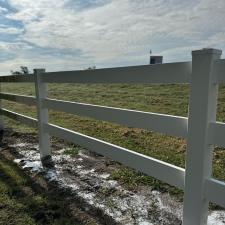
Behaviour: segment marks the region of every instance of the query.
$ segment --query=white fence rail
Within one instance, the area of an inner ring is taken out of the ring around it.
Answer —
[[[108,157],[179,188],[184,190],[184,198],[183,225],[200,225],[207,224],[208,205],[210,201],[219,205],[225,208],[225,183],[212,178],[212,157],[214,146],[218,146],[225,147],[225,123],[216,122],[216,111],[218,92],[218,85],[225,83],[225,60],[220,59],[222,51],[213,49],[205,49],[192,52],[192,62],[174,63],[155,65],[139,66],[118,68],[100,69],[89,71],[76,71],[54,72],[47,73],[43,70],[34,70],[34,74],[14,76],[6,76],[0,77],[0,82],[35,82],[36,97],[30,96],[18,95],[7,93],[0,93],[0,99],[8,100],[30,105],[36,105],[37,109],[38,119],[29,117],[1,108],[1,114],[21,122],[32,127],[38,128],[40,151],[41,158],[51,155],[49,140],[49,134],[83,146],[91,150]],[[46,83],[149,83],[158,84],[181,83],[190,83],[191,88],[188,118],[133,110],[58,100],[48,98],[47,95]],[[184,169],[170,164],[135,152],[80,133],[76,132],[48,123],[48,109],[51,109],[117,123],[131,127],[135,127],[145,129],[187,139],[186,169]]]

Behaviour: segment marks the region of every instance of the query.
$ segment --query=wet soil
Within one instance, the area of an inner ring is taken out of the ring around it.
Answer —
[[[4,139],[5,145],[0,152],[8,159],[15,162],[34,180],[33,190],[43,192],[43,191],[52,196],[66,205],[65,212],[74,218],[74,224],[77,224],[77,220],[81,224],[131,224],[148,225],[155,224],[176,225],[181,224],[182,212],[182,203],[167,193],[160,193],[151,189],[151,187],[141,185],[132,190],[128,190],[116,181],[111,179],[110,175],[113,170],[121,165],[104,157],[70,144],[58,139],[52,139],[52,161],[54,165],[48,168],[42,166],[39,153],[37,136],[30,134],[22,134],[7,130]],[[210,220],[213,221],[208,224],[215,224],[220,225],[225,224],[223,211],[211,214]],[[50,211],[43,210],[36,213],[35,218],[38,221],[45,217],[44,214]],[[67,154],[74,148],[79,148],[75,154]],[[56,217],[62,215],[56,213]],[[50,209],[55,213],[54,209]]]

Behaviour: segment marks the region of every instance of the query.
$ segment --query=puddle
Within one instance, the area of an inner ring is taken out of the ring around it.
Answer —
[[[55,169],[47,169],[43,168],[40,161],[40,157],[38,147],[28,143],[21,143],[19,144],[11,145],[11,147],[15,147],[22,157],[22,158],[13,160],[24,169],[29,169],[33,172],[38,173],[42,173],[49,182],[55,181],[61,187],[68,188],[87,203],[87,205],[100,209],[104,214],[110,217],[115,221],[124,225],[141,225],[170,224],[172,225],[181,224],[182,212],[182,203],[177,201],[168,194],[161,193],[156,191],[151,191],[149,187],[144,187],[141,189],[134,192],[127,190],[114,180],[110,180],[110,175],[107,171],[103,157],[97,157],[86,155],[83,151],[74,157],[64,154],[65,149],[53,152],[53,160],[55,164]],[[225,225],[225,211],[214,211],[209,214],[208,225]],[[97,168],[101,168],[100,172]]]

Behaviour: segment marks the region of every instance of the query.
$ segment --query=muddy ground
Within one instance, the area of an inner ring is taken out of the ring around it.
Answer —
[[[43,168],[40,159],[37,136],[29,134],[22,134],[7,130],[5,134],[4,141],[6,145],[2,148],[1,153],[11,160],[18,164],[25,172],[39,183],[38,185],[42,187],[41,191],[45,191],[55,195],[57,199],[65,200],[69,214],[82,224],[124,224],[152,225],[150,224],[174,225],[181,224],[182,212],[182,203],[167,193],[162,193],[153,190],[148,186],[139,186],[132,190],[128,190],[121,184],[116,181],[111,179],[110,174],[116,168],[120,167],[120,164],[76,146],[67,143],[61,140],[56,139],[52,139],[52,147],[54,168]],[[221,225],[225,224],[225,211],[210,211],[208,224],[213,225]],[[37,216],[41,221],[45,217],[44,212],[39,212]]]

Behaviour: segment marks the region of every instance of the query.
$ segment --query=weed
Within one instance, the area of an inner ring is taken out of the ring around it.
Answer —
[[[67,155],[74,156],[76,156],[79,152],[81,148],[79,147],[81,146],[75,146],[71,148],[67,148],[63,153]]]

